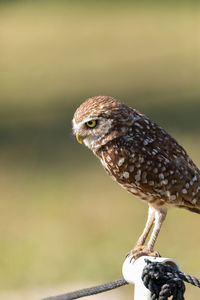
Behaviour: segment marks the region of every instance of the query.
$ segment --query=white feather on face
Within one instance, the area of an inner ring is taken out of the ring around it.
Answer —
[[[83,140],[83,141],[86,147],[87,145],[88,148],[92,148],[93,144],[98,141],[99,137],[97,136],[98,137],[93,136],[89,136],[87,137]]]
[[[90,116],[86,118],[77,123],[75,119],[74,118],[72,122],[73,126],[73,132],[74,134],[79,136],[86,146],[91,149],[96,142],[100,139],[104,137],[109,131],[112,125],[112,120],[101,117],[96,116],[90,117]],[[94,128],[90,128],[86,126],[86,123],[93,120],[94,120],[98,123],[97,124]]]

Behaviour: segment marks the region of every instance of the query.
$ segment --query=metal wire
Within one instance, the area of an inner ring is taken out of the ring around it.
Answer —
[[[129,283],[125,281],[124,278],[121,278],[110,282],[89,288],[79,290],[69,293],[56,296],[43,299],[44,300],[71,300],[76,299],[87,296],[93,295],[111,290],[128,284]]]

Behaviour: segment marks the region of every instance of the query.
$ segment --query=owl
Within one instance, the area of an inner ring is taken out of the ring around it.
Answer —
[[[78,142],[83,143],[88,147],[101,162],[107,173],[126,190],[133,195],[139,198],[147,203],[149,207],[147,221],[143,231],[134,248],[130,253],[135,259],[143,255],[152,256],[159,256],[158,252],[154,251],[154,246],[162,225],[167,213],[168,208],[173,207],[184,208],[192,212],[200,213],[200,172],[181,145],[164,130],[145,115],[113,98],[108,96],[96,96],[88,99],[80,105],[76,111],[72,122],[73,126],[73,132],[76,136]],[[152,227],[154,227],[147,243],[145,242]]]

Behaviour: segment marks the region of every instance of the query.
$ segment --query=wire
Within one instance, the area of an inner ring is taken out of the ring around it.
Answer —
[[[94,295],[100,293],[101,293],[117,288],[128,284],[128,282],[126,282],[124,278],[121,278],[110,282],[89,288],[79,290],[69,293],[56,296],[43,299],[44,300],[71,300],[76,299],[87,296]]]

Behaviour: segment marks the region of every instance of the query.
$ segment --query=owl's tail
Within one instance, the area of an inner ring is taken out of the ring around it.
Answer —
[[[186,209],[192,212],[194,212],[200,214],[200,208],[196,208],[184,207]]]
[[[183,208],[192,212],[194,212],[200,214],[200,207],[190,207],[182,205],[181,205],[177,207],[182,208]]]
[[[182,200],[184,204],[179,206],[181,208],[183,208],[192,212],[194,212],[200,214],[200,199],[199,194],[197,198],[196,196],[195,202],[197,203],[193,204],[192,205],[192,201],[187,201],[187,200],[183,198]]]

